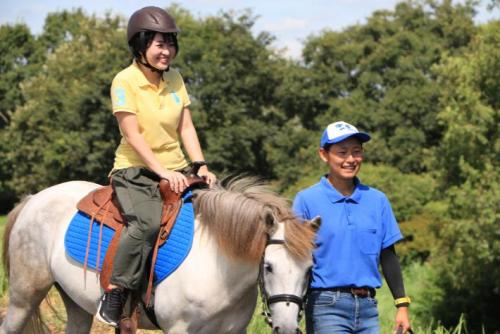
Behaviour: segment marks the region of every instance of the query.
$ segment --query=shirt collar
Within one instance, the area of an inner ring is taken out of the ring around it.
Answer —
[[[354,182],[355,186],[353,193],[349,196],[345,196],[338,191],[329,181],[326,174],[321,178],[320,182],[328,197],[333,203],[338,202],[351,200],[357,203],[360,201],[362,194],[360,187],[362,185],[357,177],[354,178]]]
[[[153,86],[147,79],[143,72],[141,70],[135,59],[134,58],[132,65],[131,65],[134,70],[137,82],[140,87],[149,86]],[[166,74],[165,72],[161,75],[163,75],[163,80],[160,81],[159,90],[160,92],[164,89],[166,88]]]

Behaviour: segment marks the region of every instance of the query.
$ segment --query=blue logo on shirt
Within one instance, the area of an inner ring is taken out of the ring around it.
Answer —
[[[177,92],[171,92],[173,98],[176,104],[180,104],[181,101],[179,97],[176,93]]]
[[[125,89],[120,87],[115,89],[116,103],[117,106],[124,106],[126,103],[126,98]]]

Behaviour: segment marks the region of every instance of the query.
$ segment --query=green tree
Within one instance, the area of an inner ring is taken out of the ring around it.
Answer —
[[[213,169],[222,172],[248,172],[268,177],[275,176],[265,149],[267,140],[275,134],[279,125],[286,121],[280,109],[274,108],[274,92],[278,82],[277,69],[279,61],[269,48],[272,38],[268,34],[262,33],[255,38],[250,31],[256,19],[248,11],[238,14],[232,13],[224,13],[214,16],[196,20],[188,13],[174,6],[171,11],[182,30],[180,37],[181,52],[174,66],[179,67],[187,84],[188,91],[193,97],[192,109],[194,120],[200,136],[206,157]]]
[[[441,169],[441,180],[449,206],[449,218],[453,220],[443,231],[436,266],[439,271],[439,279],[436,284],[442,288],[446,297],[436,302],[433,312],[447,324],[456,323],[461,312],[465,313],[468,321],[474,332],[480,332],[481,326],[485,326],[487,333],[500,331],[500,321],[497,313],[492,306],[500,297],[498,282],[500,282],[500,215],[498,211],[500,179],[498,171],[500,156],[499,123],[500,125],[499,100],[500,94],[498,79],[495,75],[500,69],[500,21],[497,20],[483,26],[466,54],[460,57],[448,57],[436,69],[442,85],[449,88],[443,96],[440,105],[442,109],[438,116],[445,129],[442,141],[437,151],[436,163]]]
[[[5,25],[0,26],[0,72],[2,79],[0,82],[0,129],[5,127],[9,123],[11,115],[16,107],[24,102],[21,92],[20,84],[30,73],[29,69],[36,46],[35,40],[27,26],[23,24],[13,25],[15,26]]]
[[[459,54],[476,32],[472,19],[474,12],[472,4],[453,4],[449,1],[424,3],[407,1],[398,4],[393,11],[377,11],[370,17],[365,25],[357,25],[340,32],[327,31],[308,40],[304,49],[305,72],[311,75],[302,90],[317,99],[307,104],[313,108],[306,111],[296,109],[296,114],[306,118],[303,123],[306,128],[319,130],[330,122],[340,119],[356,124],[362,129],[375,134],[377,148],[369,154],[372,161],[392,164],[406,172],[421,172],[426,170],[431,148],[440,141],[442,126],[436,119],[439,98],[443,87],[437,83],[430,67],[439,62],[443,53]]]
[[[2,79],[0,82],[0,204],[0,212],[4,212],[11,207],[15,199],[14,190],[7,185],[8,180],[14,167],[4,158],[7,152],[8,143],[4,141],[3,134],[5,129],[9,124],[13,113],[17,107],[25,102],[24,96],[21,91],[21,83],[35,73],[39,67],[39,63],[37,57],[37,44],[28,27],[22,23],[15,25],[4,25],[0,26],[0,75]]]
[[[47,53],[51,53],[63,42],[72,40],[81,30],[79,23],[85,18],[81,8],[71,12],[65,11],[58,13],[52,13],[47,16],[42,34],[37,38],[32,35],[29,29],[25,24],[7,25],[0,26],[0,73],[2,77],[0,84],[0,128],[7,126],[10,120],[11,115],[17,107],[25,102],[20,85],[27,78],[36,74],[40,68],[40,64],[44,64]]]
[[[48,14],[45,20],[43,31],[38,40],[41,45],[43,45],[45,52],[52,53],[56,50],[59,45],[73,40],[85,34],[82,30],[81,23],[90,20],[80,7],[71,11],[65,10]]]
[[[41,70],[36,75],[23,81],[23,96],[26,102],[16,108],[4,135],[4,142],[8,145],[6,159],[12,167],[9,185],[19,194],[34,192],[53,184],[72,179],[82,179],[106,183],[106,176],[110,169],[113,155],[117,142],[116,124],[109,108],[109,86],[114,75],[130,61],[123,31],[118,29],[121,25],[119,18],[108,17],[101,19],[77,15],[78,21],[71,24],[74,29],[69,36],[63,24],[54,31],[50,31],[52,24],[57,27],[58,18],[65,22],[68,12],[63,12],[60,17],[56,14],[51,14],[41,39],[51,40],[47,47],[48,56]],[[52,39],[47,37],[60,34],[65,39]]]

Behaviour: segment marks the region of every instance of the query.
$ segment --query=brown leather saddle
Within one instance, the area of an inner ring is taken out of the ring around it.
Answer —
[[[99,188],[91,192],[79,201],[77,205],[77,209],[85,213],[91,217],[87,247],[84,263],[84,272],[86,271],[92,227],[94,221],[98,221],[101,225],[105,225],[115,230],[115,233],[108,247],[104,260],[100,274],[100,284],[104,290],[109,284],[113,266],[113,262],[120,238],[122,228],[126,223],[123,218],[111,185],[107,185]],[[177,194],[171,190],[168,181],[162,179],[159,184],[161,194],[164,202],[163,206],[161,222],[161,228],[154,247],[151,262],[151,267],[146,295],[146,305],[149,305],[152,291],[153,274],[159,247],[166,242],[177,217],[180,208],[182,204],[181,194]],[[192,174],[188,177],[189,189],[204,187],[208,186],[205,180],[197,175]],[[101,235],[99,239],[97,259],[100,259],[100,251]],[[98,262],[96,267],[100,267]]]

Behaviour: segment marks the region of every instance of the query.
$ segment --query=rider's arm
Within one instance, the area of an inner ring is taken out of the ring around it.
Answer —
[[[181,138],[184,147],[191,161],[204,161],[204,158],[199,141],[195,127],[192,120],[191,113],[189,108],[185,107],[182,112],[178,127],[178,132]]]
[[[191,161],[204,161],[204,158],[201,147],[195,127],[192,120],[191,113],[189,108],[185,107],[182,112],[178,128],[178,132],[181,138],[184,147]],[[213,184],[215,182],[216,178],[214,174],[208,171],[207,165],[203,165],[198,171],[198,175],[206,177],[206,179],[209,184]]]

